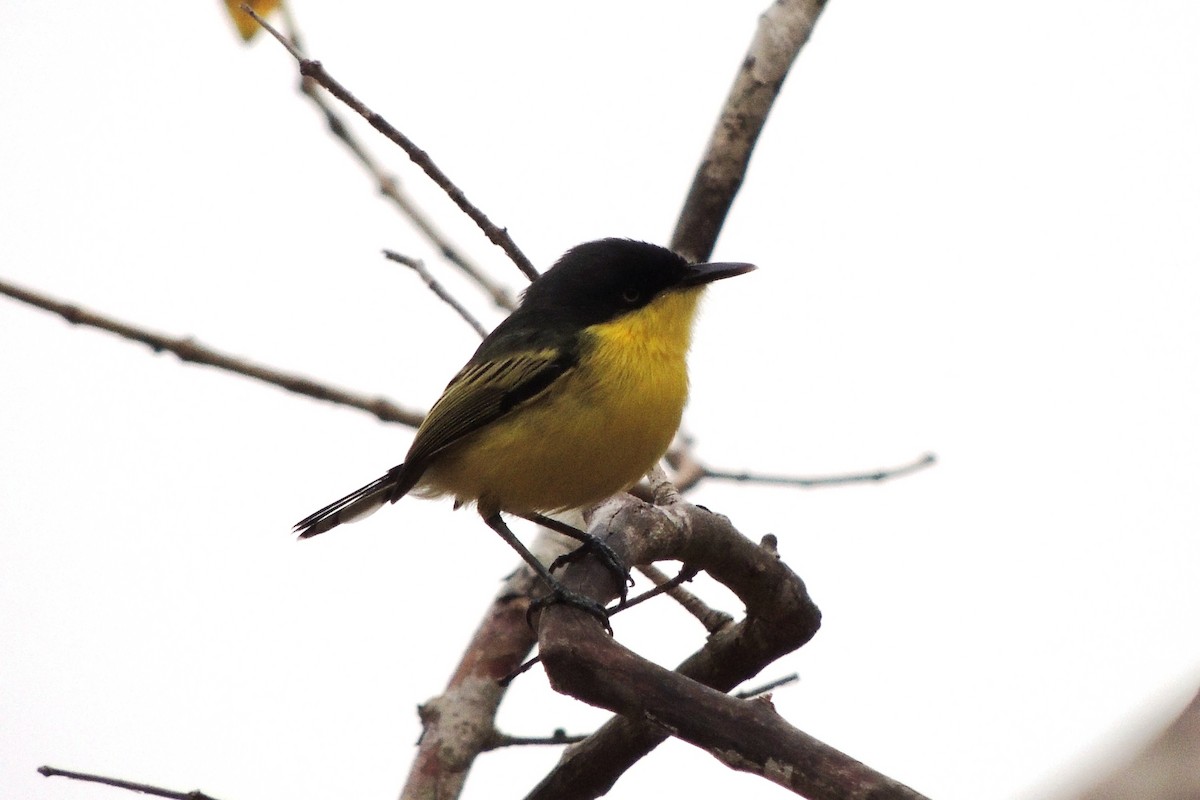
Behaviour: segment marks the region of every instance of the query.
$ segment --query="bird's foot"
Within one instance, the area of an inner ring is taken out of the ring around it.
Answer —
[[[589,534],[579,547],[555,559],[549,567],[551,573],[562,567],[575,562],[591,553],[595,554],[614,577],[620,587],[620,606],[626,602],[628,595],[628,589],[634,583],[629,571],[614,550],[603,541]]]
[[[556,584],[548,594],[531,602],[526,614],[527,623],[533,629],[533,615],[548,606],[556,604],[565,604],[581,610],[597,618],[611,636],[613,631],[608,617],[608,613],[604,607],[592,599],[580,594],[572,592]]]

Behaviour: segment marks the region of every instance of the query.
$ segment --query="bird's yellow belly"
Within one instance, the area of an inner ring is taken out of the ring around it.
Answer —
[[[478,502],[482,512],[548,512],[591,505],[631,485],[651,469],[666,450],[677,429],[687,397],[686,336],[671,341],[614,323],[589,328],[588,351],[580,358],[580,366],[514,412],[438,454],[415,490],[424,496],[451,495],[463,503]]]

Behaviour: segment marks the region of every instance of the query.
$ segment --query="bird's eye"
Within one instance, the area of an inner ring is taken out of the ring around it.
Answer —
[[[640,300],[641,294],[637,289],[631,288],[626,288],[622,294],[622,300],[629,304],[637,303]]]

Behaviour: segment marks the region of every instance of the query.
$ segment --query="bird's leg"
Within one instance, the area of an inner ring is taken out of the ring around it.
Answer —
[[[550,594],[531,603],[527,616],[527,620],[539,609],[554,603],[563,603],[585,611],[599,619],[611,635],[612,631],[606,610],[600,604],[589,598],[566,589],[514,534],[498,512],[490,515],[482,515],[485,523],[518,553],[535,572],[550,588]]]
[[[627,599],[629,586],[633,585],[633,579],[618,555],[602,540],[588,532],[580,530],[570,525],[538,513],[533,512],[526,514],[520,514],[523,518],[581,542],[581,546],[572,551],[557,558],[551,563],[549,570],[553,572],[559,568],[578,560],[589,553],[595,553],[606,567],[615,577],[620,587],[620,604],[623,605]]]

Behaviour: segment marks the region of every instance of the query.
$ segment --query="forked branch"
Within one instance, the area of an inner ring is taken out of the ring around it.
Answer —
[[[538,641],[547,675],[555,689],[622,716],[607,725],[623,729],[625,758],[636,757],[670,735],[701,747],[732,768],[758,774],[812,800],[917,800],[923,796],[789,725],[767,701],[741,699],[724,694],[768,664],[806,643],[816,632],[821,617],[800,579],[781,561],[772,547],[752,544],[724,518],[681,501],[664,510],[643,503],[610,501],[594,517],[592,533],[612,532],[605,541],[630,565],[672,558],[702,569],[736,593],[746,606],[746,618],[714,636],[675,671],[667,670],[629,651],[607,635],[595,620],[573,608],[553,605],[543,612]],[[619,771],[612,769],[614,746],[601,754],[609,770],[587,763],[598,756],[596,747],[584,741],[527,798],[531,800],[597,797],[607,791]],[[567,588],[598,600],[611,600],[614,588],[601,563],[588,558],[570,566],[561,577]]]
[[[361,116],[374,128],[402,149],[430,178],[481,230],[495,245],[499,246],[530,280],[535,280],[539,273],[505,230],[495,225],[436,164],[429,155],[383,117],[364,104],[330,74],[319,61],[307,58],[292,42],[259,16],[246,4],[241,9],[249,14],[286,48],[297,61],[302,76],[314,80],[350,109]]]

